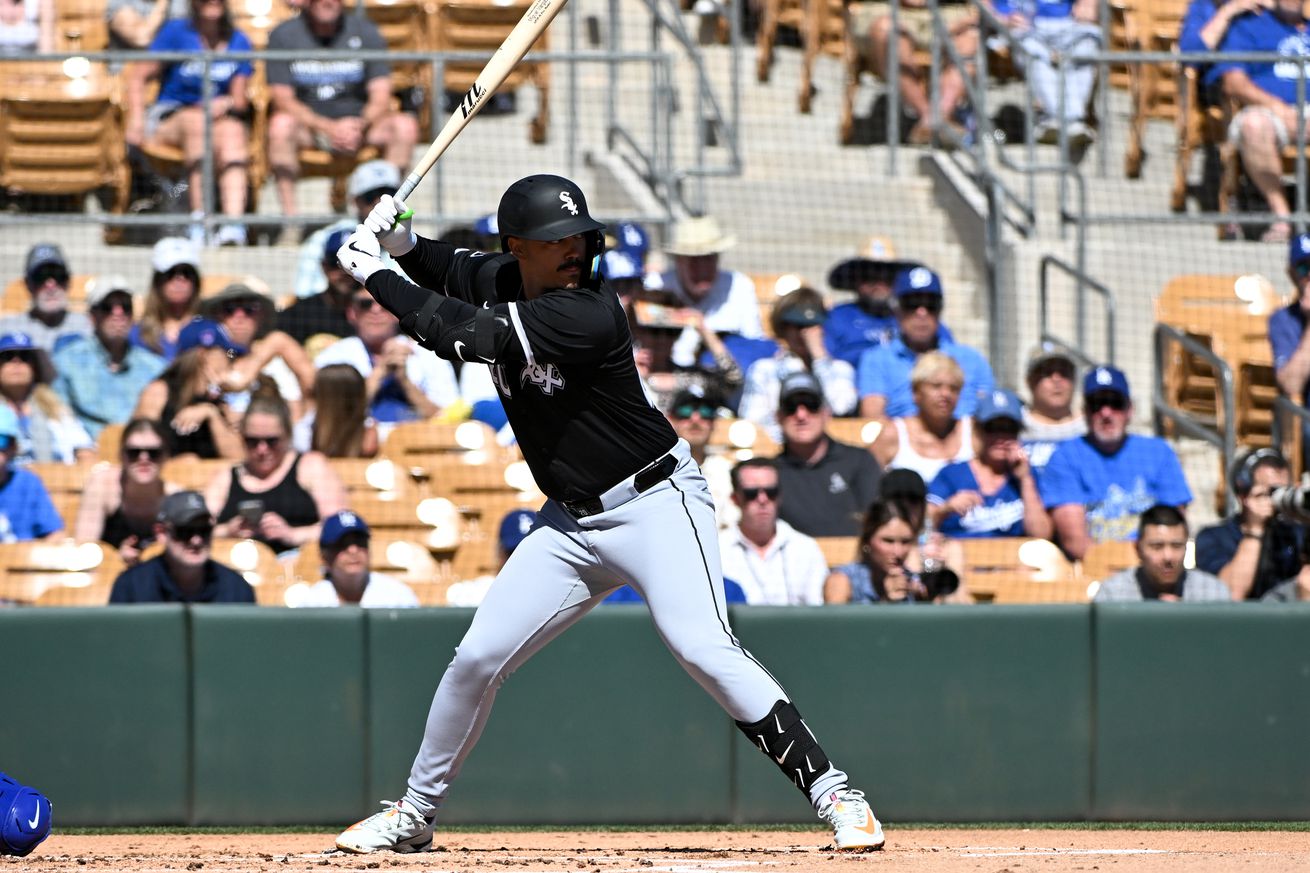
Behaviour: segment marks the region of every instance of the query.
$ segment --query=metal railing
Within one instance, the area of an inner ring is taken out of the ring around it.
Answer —
[[[1116,363],[1115,305],[1113,293],[1105,286],[1093,279],[1075,266],[1054,255],[1046,255],[1041,260],[1039,268],[1039,341],[1053,343],[1069,351],[1086,367],[1099,363]],[[1075,280],[1075,340],[1071,342],[1053,332],[1050,325],[1050,302],[1051,290],[1050,273],[1053,268]],[[1088,354],[1086,307],[1086,292],[1094,293],[1101,298],[1103,322],[1105,326],[1105,355],[1099,358]]]

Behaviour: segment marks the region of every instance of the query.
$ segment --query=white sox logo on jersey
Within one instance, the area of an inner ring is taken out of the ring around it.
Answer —
[[[520,383],[522,387],[530,382],[535,385],[547,396],[553,395],[556,388],[562,388],[565,382],[555,365],[549,363],[543,366],[539,364],[525,363],[520,374]]]
[[[561,209],[567,209],[573,217],[578,215],[579,209],[575,202],[572,198],[570,193],[566,191],[561,191],[558,198],[562,201]]]

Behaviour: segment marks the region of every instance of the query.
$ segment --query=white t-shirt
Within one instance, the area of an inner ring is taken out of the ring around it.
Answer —
[[[823,584],[828,573],[828,566],[821,548],[814,539],[799,532],[779,519],[774,539],[762,558],[754,547],[742,534],[739,526],[721,533],[720,546],[723,575],[741,585],[748,605],[823,605]]]
[[[420,605],[417,595],[407,584],[390,576],[374,572],[370,575],[359,604],[363,608],[414,608]],[[315,583],[297,583],[288,587],[285,597],[286,606],[294,608],[309,607],[336,607],[341,605],[341,601],[331,581],[323,579]]]

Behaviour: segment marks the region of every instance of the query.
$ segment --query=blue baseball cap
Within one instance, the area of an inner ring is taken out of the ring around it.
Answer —
[[[224,328],[215,321],[202,318],[195,318],[180,331],[178,339],[178,355],[195,347],[210,348],[220,348],[230,354],[241,356],[249,353],[247,348],[233,341]]]
[[[499,527],[498,539],[500,546],[507,554],[513,552],[532,530],[537,520],[537,513],[531,510],[523,509],[511,510],[503,519]]]
[[[1290,240],[1289,251],[1289,266],[1293,266],[1310,260],[1310,233],[1302,233],[1295,236]]]
[[[942,295],[943,289],[940,277],[934,271],[922,266],[915,266],[897,274],[893,282],[892,290],[896,297],[914,293],[931,293]]]
[[[368,538],[371,534],[366,522],[351,510],[342,510],[324,519],[321,525],[319,541],[320,546],[333,546],[348,534],[358,534]]]
[[[354,230],[342,228],[334,231],[326,237],[322,259],[324,264],[338,264],[337,253]]]
[[[1016,394],[1011,391],[1002,389],[980,392],[977,406],[974,413],[975,421],[982,424],[998,419],[1009,419],[1021,425],[1022,421],[1022,403]]]
[[[1126,376],[1121,370],[1109,365],[1100,365],[1088,371],[1084,378],[1083,387],[1084,398],[1095,393],[1110,392],[1117,393],[1126,399],[1130,399],[1129,385]]]
[[[494,213],[482,217],[477,220],[474,225],[475,231],[484,236],[495,237],[499,237],[498,220],[498,216]]]
[[[606,251],[602,257],[602,272],[606,279],[615,280],[642,278],[644,274],[644,266],[642,260],[637,256],[627,251],[615,249]]]
[[[0,352],[13,351],[21,351],[30,353],[29,358],[33,364],[35,381],[42,384],[47,384],[53,381],[56,374],[49,355],[45,349],[35,344],[30,335],[20,332],[15,332],[0,336]]]

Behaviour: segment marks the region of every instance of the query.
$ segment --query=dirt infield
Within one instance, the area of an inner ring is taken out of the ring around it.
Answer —
[[[598,873],[677,873],[703,870],[715,873],[769,873],[773,871],[888,870],[903,873],[1110,871],[1117,873],[1207,873],[1240,869],[1246,873],[1274,873],[1310,869],[1310,839],[1305,832],[1149,831],[1131,830],[996,830],[992,829],[898,830],[888,829],[888,847],[882,852],[858,856],[836,855],[825,832],[783,831],[472,832],[444,834],[437,851],[418,855],[352,855],[331,851],[333,834],[249,834],[53,836],[28,859],[0,857],[0,873],[15,871],[199,871],[203,873],[249,873],[256,870],[319,873],[336,870],[422,871],[426,873],[496,870],[536,873],[591,871]]]

